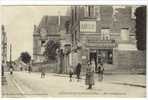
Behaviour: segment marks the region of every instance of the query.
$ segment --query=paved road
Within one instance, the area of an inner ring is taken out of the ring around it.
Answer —
[[[145,97],[146,92],[145,83],[145,76],[139,75],[121,75],[123,76],[118,75],[114,76],[115,75],[109,75],[104,77],[104,81],[102,82],[98,82],[96,78],[95,84],[92,90],[87,90],[87,85],[86,87],[85,82],[82,78],[79,83],[75,78],[73,78],[73,82],[69,82],[69,78],[67,76],[63,75],[59,75],[52,73],[48,74],[47,73],[45,78],[40,78],[40,73],[30,73],[30,74],[26,72],[14,72],[14,74],[12,75],[8,75],[10,74],[6,73],[7,81],[8,81],[8,85],[4,85],[2,88],[3,97],[47,97],[52,96],[56,97],[70,96],[83,96],[106,97]]]

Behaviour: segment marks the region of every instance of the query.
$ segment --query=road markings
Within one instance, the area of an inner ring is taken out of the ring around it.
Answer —
[[[14,78],[12,80],[16,87],[18,88],[22,95],[26,94],[25,93],[21,87],[19,85]]]

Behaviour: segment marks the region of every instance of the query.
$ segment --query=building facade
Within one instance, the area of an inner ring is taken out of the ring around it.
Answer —
[[[111,69],[120,66],[127,66],[125,65],[132,66],[132,64],[136,63],[137,60],[133,61],[132,55],[128,54],[129,52],[133,54],[138,52],[137,49],[136,44],[135,23],[135,19],[134,12],[136,7],[134,6],[94,6],[88,5],[86,6],[73,6],[71,7],[71,11],[70,28],[69,28],[72,38],[72,62],[73,66],[75,66],[80,62],[84,68],[89,60],[90,62],[94,61],[96,65],[101,62],[102,58],[104,63],[107,67],[111,66]],[[129,63],[127,65],[126,63],[129,59]],[[123,62],[123,65],[121,65],[121,63],[119,62]],[[128,56],[123,56],[125,55],[130,55]]]
[[[43,55],[44,51],[45,51],[45,47],[46,43],[50,40],[52,40],[56,42],[60,42],[61,36],[61,32],[65,31],[65,23],[67,19],[68,21],[68,16],[44,16],[41,21],[39,25],[39,26],[34,25],[36,26],[34,26],[33,41],[33,56],[34,62],[42,62],[46,59],[45,58]]]

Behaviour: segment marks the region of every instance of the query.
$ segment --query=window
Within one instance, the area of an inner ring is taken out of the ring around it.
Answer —
[[[41,46],[43,46],[45,42],[43,39],[41,42]]]
[[[84,16],[87,17],[91,17],[95,16],[95,10],[94,6],[90,6],[90,4],[88,7],[88,5],[84,7]]]
[[[84,16],[87,17],[88,15],[88,6],[84,6]]]
[[[111,39],[110,36],[110,29],[108,28],[104,28],[106,29],[102,29],[101,32],[101,40],[110,40]]]
[[[42,38],[43,36],[43,38],[46,37],[47,32],[43,27],[40,32]]]
[[[131,7],[131,17],[132,19],[136,19],[135,13],[136,9],[136,6],[132,6],[134,7]]]
[[[99,6],[95,6],[94,11],[94,16],[97,18],[98,22],[101,18],[100,11],[100,7]]]
[[[75,5],[75,22],[77,19],[77,7]]]
[[[88,6],[88,16],[91,16],[91,6]]]
[[[72,8],[72,26],[74,22],[74,17],[73,19],[74,14],[74,10]]]
[[[112,15],[113,21],[117,21],[117,19],[116,15],[118,12],[118,11],[114,6],[113,8],[113,14]]]
[[[129,39],[129,29],[127,28],[123,28],[122,27],[120,36],[122,41],[128,41]]]

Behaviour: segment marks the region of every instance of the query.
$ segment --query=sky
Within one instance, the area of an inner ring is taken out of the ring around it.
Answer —
[[[8,58],[7,58],[9,61],[10,49],[10,44],[12,44],[12,60],[13,60],[17,59],[20,55],[20,53],[25,51],[29,52],[32,57],[33,53],[33,29],[34,25],[39,25],[40,22],[42,17],[45,15],[59,15],[59,11],[60,13],[60,15],[65,15],[68,7],[64,6],[2,6],[1,10],[2,24],[4,24],[6,33],[7,33],[7,39],[8,45],[7,49]]]

